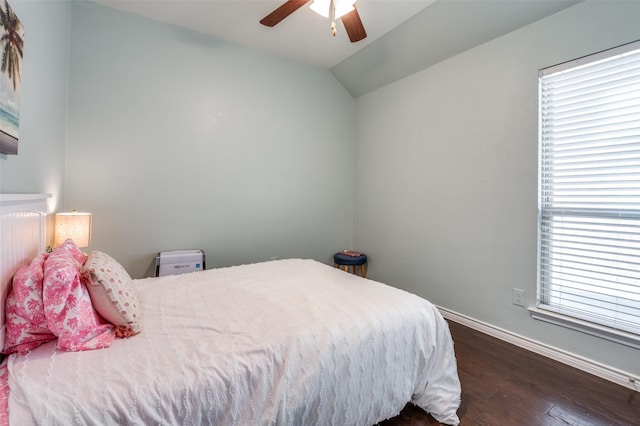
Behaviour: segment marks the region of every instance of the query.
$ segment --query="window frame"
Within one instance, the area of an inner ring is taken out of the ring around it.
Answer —
[[[543,241],[543,236],[548,234],[555,235],[552,230],[547,232],[543,230],[543,225],[546,215],[554,215],[554,208],[545,209],[543,199],[544,195],[543,186],[545,182],[543,176],[546,165],[544,161],[543,150],[544,127],[543,122],[543,78],[567,71],[640,49],[640,40],[543,69],[539,71],[538,100],[538,209],[537,234],[537,290],[536,307],[529,308],[532,318],[544,321],[597,336],[640,349],[640,328],[637,334],[634,330],[630,332],[624,329],[608,326],[605,321],[599,322],[593,322],[594,315],[583,315],[566,308],[555,306],[548,301],[552,290],[544,289],[543,264],[544,249],[547,245]],[[595,208],[591,209],[585,209],[567,208],[564,212],[555,213],[569,216],[576,214],[585,214],[589,217],[608,215],[615,217],[613,212],[604,213]],[[551,282],[549,277],[549,287],[555,286]],[[640,209],[637,212],[640,219]],[[578,213],[579,209],[584,211]]]

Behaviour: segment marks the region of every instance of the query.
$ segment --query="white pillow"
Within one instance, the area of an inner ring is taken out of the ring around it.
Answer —
[[[116,326],[116,334],[120,337],[127,337],[138,333],[141,329],[141,322],[138,297],[133,287],[131,278],[124,268],[108,254],[98,251],[92,251],[88,257],[82,268],[82,278],[89,292],[93,306],[102,317]]]

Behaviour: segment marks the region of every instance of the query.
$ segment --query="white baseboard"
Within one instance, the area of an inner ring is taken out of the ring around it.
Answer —
[[[517,334],[444,308],[437,306],[443,317],[488,335],[557,361],[636,391],[640,391],[640,380],[633,375],[587,358],[562,350],[540,342]]]

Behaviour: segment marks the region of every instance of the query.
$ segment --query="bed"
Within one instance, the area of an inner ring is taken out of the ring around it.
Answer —
[[[115,338],[103,349],[65,351],[56,339],[40,345],[22,355],[7,355],[0,368],[0,423],[12,425],[49,424],[272,425],[372,425],[397,415],[409,401],[422,408],[443,424],[457,424],[460,389],[452,341],[447,324],[431,303],[410,293],[308,259],[287,259],[208,270],[180,275],[131,280],[139,305],[141,332],[125,338]],[[1,201],[2,265],[3,307],[13,273],[43,251],[46,231],[45,197],[16,200],[16,196],[2,196]]]

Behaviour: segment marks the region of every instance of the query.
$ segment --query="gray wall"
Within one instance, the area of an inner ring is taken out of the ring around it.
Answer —
[[[537,159],[537,74],[539,69],[621,44],[640,39],[640,2],[586,2],[466,52],[357,99],[355,246],[370,256],[370,276],[416,293],[441,306],[476,319],[635,374],[640,374],[640,351],[531,319],[527,310],[511,304],[511,290],[515,287],[525,289],[529,306],[535,304],[536,283]]]
[[[118,258],[134,278],[149,274],[156,251],[198,248],[206,250],[208,268],[285,257],[304,257],[329,262],[334,252],[351,246],[353,235],[353,175],[355,128],[355,101],[328,71],[299,64],[213,38],[90,3],[72,3],[65,208],[92,211],[94,227],[91,249],[102,250]]]
[[[135,277],[147,273],[155,251],[198,247],[206,250],[212,266],[290,256],[313,257],[327,262],[334,250],[353,246],[370,254],[370,276],[414,292],[454,311],[639,375],[638,351],[529,319],[527,310],[511,305],[511,287],[525,288],[529,305],[535,299],[537,123],[537,69],[640,38],[640,2],[587,2],[462,54],[361,98],[354,102],[327,72],[284,61],[217,40],[88,4],[73,4],[71,20],[68,2],[12,0],[11,5],[26,26],[19,156],[0,156],[1,192],[53,192],[52,210],[77,208],[94,212],[93,249],[103,250],[120,259]],[[67,67],[70,23],[72,30],[66,180],[65,189],[65,140],[67,128]],[[355,161],[355,210],[352,202]]]
[[[22,70],[22,84],[21,95],[18,156],[0,154],[0,193],[49,193],[53,195],[49,203],[49,210],[54,211],[61,205],[64,195],[64,168],[65,154],[68,53],[69,45],[69,3],[64,1],[11,0],[10,5],[25,27],[25,43]]]

